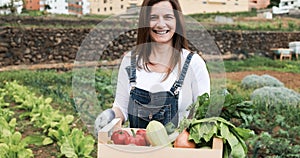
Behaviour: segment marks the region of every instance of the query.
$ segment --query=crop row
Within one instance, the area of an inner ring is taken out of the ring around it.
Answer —
[[[91,135],[86,136],[82,130],[77,128],[72,128],[71,125],[75,117],[71,115],[65,115],[54,109],[50,104],[53,100],[50,98],[45,98],[42,96],[38,97],[27,88],[24,86],[20,85],[16,82],[7,82],[2,90],[0,89],[1,93],[0,100],[1,114],[0,121],[1,127],[6,127],[0,129],[1,136],[0,137],[0,144],[6,152],[0,152],[0,157],[33,157],[31,150],[26,148],[29,144],[33,144],[38,142],[45,146],[56,142],[60,148],[60,152],[59,156],[70,157],[91,157],[90,155],[94,148],[94,139]],[[11,118],[14,113],[9,108],[13,108],[26,111],[19,115],[20,120],[21,119],[29,118],[34,127],[41,128],[43,129],[43,135],[38,139],[35,137],[28,136],[21,142],[21,133],[15,130],[16,122],[16,118]],[[11,103],[15,103],[15,106],[11,107]]]

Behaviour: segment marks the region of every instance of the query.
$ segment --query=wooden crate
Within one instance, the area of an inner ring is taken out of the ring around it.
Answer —
[[[180,148],[165,147],[159,146],[155,147],[141,146],[127,145],[123,145],[107,144],[110,140],[110,136],[112,133],[114,131],[121,128],[121,123],[120,119],[114,119],[112,122],[99,131],[98,136],[98,158],[117,158],[119,157],[126,158],[180,158],[188,157],[189,158],[222,158],[223,152],[223,143],[222,139],[216,138],[213,139],[213,144],[212,149],[202,149]],[[130,130],[128,127],[124,130]]]

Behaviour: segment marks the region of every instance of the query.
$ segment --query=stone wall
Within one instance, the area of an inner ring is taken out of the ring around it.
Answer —
[[[43,27],[48,26],[61,26],[65,27],[76,26],[87,26],[96,25],[102,21],[103,20],[95,18],[91,19],[85,18],[86,19],[78,18],[66,18],[53,16],[53,18],[51,15],[47,16],[40,16],[42,17],[34,16],[16,16],[4,15],[6,16],[0,15],[0,25],[3,24],[9,24],[14,26],[17,25],[27,25]]]
[[[24,65],[54,63],[72,63],[75,59],[90,60],[100,59],[101,60],[112,60],[120,58],[123,52],[131,49],[135,44],[136,34],[135,30],[124,32],[116,30],[102,29],[97,30],[85,29],[63,29],[41,28],[25,28],[4,26],[0,28],[0,66],[19,65]],[[300,41],[300,32],[270,32],[236,31],[220,31],[212,30],[207,32],[217,45],[223,55],[228,55],[237,56],[241,55],[245,57],[250,54],[269,56],[270,48],[281,47],[287,48],[290,41]],[[193,43],[193,45],[205,45],[206,42],[202,40],[192,39],[192,41],[198,41],[198,43]],[[196,31],[187,32],[188,36],[200,33]],[[78,57],[77,52],[83,53]],[[91,34],[96,34],[92,36]]]

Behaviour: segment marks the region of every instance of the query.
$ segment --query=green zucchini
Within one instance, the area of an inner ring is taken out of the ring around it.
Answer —
[[[170,141],[166,130],[163,124],[157,121],[153,120],[151,121],[150,121],[146,128],[146,134],[149,141],[152,146],[165,146],[172,147],[172,145]]]

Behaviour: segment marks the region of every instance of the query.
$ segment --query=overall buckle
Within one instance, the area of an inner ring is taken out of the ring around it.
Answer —
[[[136,82],[130,82],[130,87],[132,91],[136,86]]]

